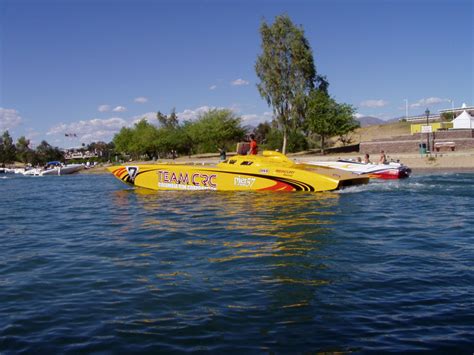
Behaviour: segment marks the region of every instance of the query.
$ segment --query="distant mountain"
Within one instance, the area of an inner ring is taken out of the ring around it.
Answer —
[[[387,121],[385,121],[379,118],[370,116],[363,116],[355,119],[360,122],[361,127],[364,127],[374,125],[379,125],[387,123]]]
[[[389,123],[393,123],[398,122],[403,119],[405,119],[404,115],[403,117],[397,117],[390,119],[389,119],[384,122]]]

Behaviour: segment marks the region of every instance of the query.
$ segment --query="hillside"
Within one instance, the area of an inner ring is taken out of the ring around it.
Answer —
[[[358,128],[352,135],[354,142],[358,143],[362,141],[370,141],[382,138],[387,138],[395,136],[410,135],[410,123],[406,122],[393,122],[389,123],[380,125],[374,125]]]
[[[366,126],[355,130],[353,133],[349,134],[351,140],[349,144],[357,144],[361,142],[364,142],[376,140],[383,138],[389,138],[398,136],[409,135],[411,134],[410,127],[410,123],[396,121],[398,122],[390,122],[383,124]],[[334,147],[341,147],[342,143],[339,139],[339,137],[334,137],[330,140]]]
[[[383,120],[376,117],[368,116],[363,116],[356,119],[360,124],[361,127],[364,127],[372,125],[384,124],[385,123]]]

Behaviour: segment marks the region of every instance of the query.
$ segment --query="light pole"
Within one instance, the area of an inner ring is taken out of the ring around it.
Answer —
[[[429,118],[430,110],[428,108],[425,110],[426,118],[426,125],[428,128],[429,124]],[[430,146],[429,148],[429,132],[427,127],[427,150],[429,150],[431,154]]]
[[[405,103],[405,110],[406,108],[405,112],[406,110],[405,115],[405,120],[407,120],[408,116],[408,99],[404,99]]]
[[[452,115],[453,121],[455,117],[454,108],[454,101],[453,99],[449,100],[451,101],[452,109]]]

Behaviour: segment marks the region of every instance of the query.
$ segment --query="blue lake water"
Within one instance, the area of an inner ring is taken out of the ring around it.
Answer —
[[[59,177],[1,177],[0,185],[0,353],[68,353],[89,352],[112,353],[150,352],[295,352],[388,352],[473,353],[474,346],[474,173],[425,173],[400,181],[380,181],[334,193],[232,193],[210,192],[153,192],[131,189],[109,175],[78,175]]]

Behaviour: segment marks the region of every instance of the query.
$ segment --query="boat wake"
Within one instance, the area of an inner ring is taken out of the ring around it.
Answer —
[[[381,191],[385,192],[394,191],[400,191],[407,190],[414,191],[432,188],[434,187],[434,185],[416,181],[398,180],[382,181],[384,180],[372,180],[369,184],[363,185],[351,186],[334,192],[340,194],[348,194],[364,192],[374,192]]]

